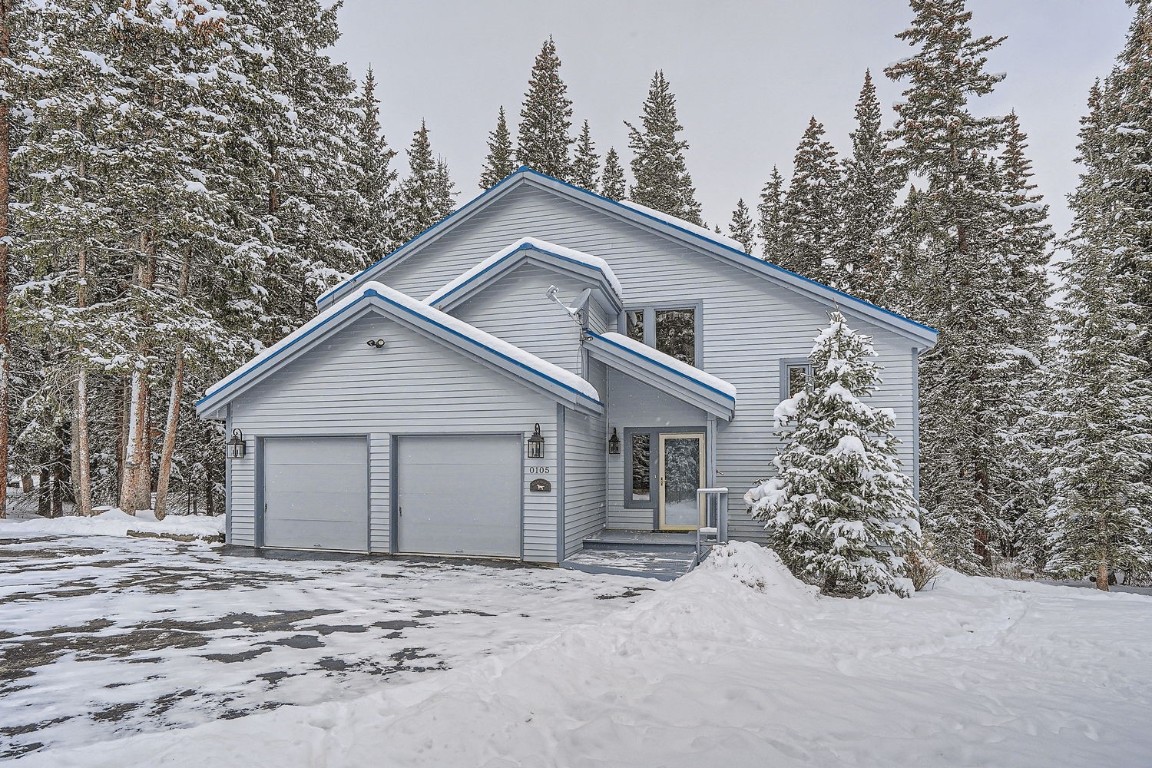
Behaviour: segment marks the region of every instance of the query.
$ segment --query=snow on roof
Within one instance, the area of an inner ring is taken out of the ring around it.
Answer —
[[[524,249],[532,249],[584,265],[600,272],[619,300],[623,301],[623,292],[620,283],[609,265],[604,259],[576,250],[531,237],[524,237],[514,242],[500,251],[488,257],[454,279],[423,300],[425,304],[433,305],[441,301],[466,284],[471,282],[503,260]]]
[[[725,380],[697,368],[624,335],[613,332],[606,332],[595,336],[623,348],[634,355],[645,358],[684,377],[695,381],[734,400],[737,395],[737,388]]]
[[[685,220],[629,200],[619,200],[620,204],[644,214],[711,240],[727,247],[745,252],[745,247],[741,242]]]
[[[577,375],[456,318],[378,282],[368,280],[357,291],[345,297],[289,335],[219,381],[197,403],[197,407],[220,395],[246,377],[353,307],[365,298],[376,297],[423,321],[447,330],[455,336],[493,353],[520,368],[530,371],[596,403],[601,403],[599,393],[589,382]]]

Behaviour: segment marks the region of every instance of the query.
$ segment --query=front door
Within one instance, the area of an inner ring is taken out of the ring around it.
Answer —
[[[705,435],[696,433],[661,433],[659,442],[660,452],[659,477],[659,529],[673,531],[688,531],[695,530],[702,525],[703,515],[697,492],[704,484],[705,457],[704,453]]]

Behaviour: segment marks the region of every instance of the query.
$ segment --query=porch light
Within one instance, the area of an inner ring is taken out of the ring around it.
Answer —
[[[617,429],[613,427],[612,433],[608,441],[608,453],[611,455],[616,455],[620,454],[621,447],[620,440],[617,433]]]
[[[531,437],[527,439],[528,458],[543,458],[544,452],[544,439],[541,434],[540,424],[536,423],[534,427],[534,431]]]
[[[236,459],[243,458],[246,453],[246,444],[241,429],[233,429],[232,438],[226,443],[228,451],[227,456],[230,459]]]

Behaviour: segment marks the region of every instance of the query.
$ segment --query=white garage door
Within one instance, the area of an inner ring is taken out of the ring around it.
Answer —
[[[367,551],[368,544],[368,458],[366,437],[310,437],[306,438],[267,438],[263,443],[264,497],[263,547],[355,551]]]
[[[521,439],[514,436],[468,435],[399,437],[397,450],[398,530],[398,550],[405,553],[521,557]]]

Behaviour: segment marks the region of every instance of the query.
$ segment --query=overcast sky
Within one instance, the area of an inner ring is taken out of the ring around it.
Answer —
[[[788,175],[794,150],[811,114],[821,120],[841,153],[847,148],[854,106],[866,67],[876,76],[888,124],[900,89],[881,75],[884,66],[913,52],[895,36],[912,18],[906,0],[572,0],[502,0],[496,3],[473,0],[347,0],[339,16],[343,36],[333,52],[359,78],[370,64],[377,74],[382,124],[390,144],[402,154],[422,118],[427,120],[434,152],[446,158],[464,202],[479,192],[477,182],[499,106],[506,107],[514,135],[532,61],[546,36],[554,36],[574,111],[574,129],[587,118],[601,155],[612,145],[628,160],[624,120],[636,121],[653,72],[662,68],[677,97],[679,117],[691,146],[686,159],[708,222],[726,227],[738,197],[752,205],[775,163]],[[1062,233],[1069,221],[1063,197],[1076,186],[1075,147],[1077,127],[1092,80],[1106,75],[1122,45],[1132,12],[1122,0],[969,0],[975,34],[1007,35],[1008,39],[991,57],[990,69],[1009,76],[978,108],[989,113],[1016,110],[1029,137],[1037,181],[1053,209],[1053,225]]]

